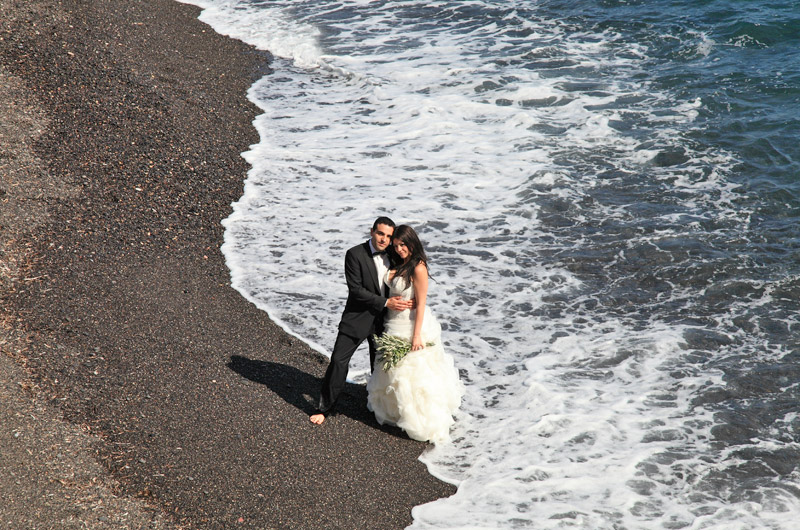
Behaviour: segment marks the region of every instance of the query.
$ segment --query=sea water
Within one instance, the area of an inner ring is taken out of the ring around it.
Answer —
[[[467,391],[450,443],[421,455],[432,474],[459,486],[455,496],[414,508],[412,528],[725,528],[796,528],[800,510],[800,365],[800,147],[800,3],[788,0],[470,0],[458,1],[274,0],[193,0],[213,29],[273,53],[273,72],[254,84],[248,95],[264,112],[254,122],[262,140],[243,155],[252,166],[243,195],[225,223],[225,253],[234,286],[288,331],[328,354],[346,296],[342,263],[346,249],[367,239],[373,219],[381,214],[416,227],[428,251],[433,279],[429,302],[443,324],[446,349],[454,355]],[[354,356],[350,377],[363,383],[369,370],[364,350]]]

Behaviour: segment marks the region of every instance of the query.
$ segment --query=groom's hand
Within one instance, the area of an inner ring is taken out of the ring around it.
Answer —
[[[399,296],[395,296],[387,299],[386,307],[392,310],[397,311],[402,311],[408,309],[412,309],[416,303],[411,300],[405,300]]]

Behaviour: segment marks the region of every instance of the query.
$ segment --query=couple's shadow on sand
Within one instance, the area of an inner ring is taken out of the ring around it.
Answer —
[[[289,404],[294,406],[309,416],[317,411],[312,396],[316,394],[321,386],[321,379],[288,365],[268,361],[254,360],[243,356],[233,355],[228,363],[229,368],[243,377],[256,383],[263,384]],[[365,386],[347,382],[337,402],[336,414],[346,416],[369,426],[400,437],[407,438],[401,429],[386,425],[382,426],[377,423],[373,414],[366,409],[367,393]]]

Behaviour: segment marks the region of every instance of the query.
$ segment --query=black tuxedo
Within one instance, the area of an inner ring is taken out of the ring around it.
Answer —
[[[355,338],[363,340],[375,332],[375,324],[382,321],[387,298],[384,294],[382,278],[378,278],[378,273],[370,249],[369,241],[348,250],[345,259],[345,276],[348,288],[348,296],[339,326],[339,331]]]
[[[320,412],[326,413],[332,410],[345,383],[351,357],[360,344],[368,339],[371,369],[374,364],[376,352],[373,336],[382,332],[383,320],[387,298],[382,278],[378,278],[378,273],[370,249],[369,240],[348,250],[345,259],[345,276],[348,288],[348,296],[339,325],[339,331],[322,385],[319,406]]]

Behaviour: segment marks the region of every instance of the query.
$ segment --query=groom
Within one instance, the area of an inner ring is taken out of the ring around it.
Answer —
[[[376,348],[373,335],[382,332],[384,308],[400,311],[413,308],[413,301],[403,300],[400,296],[388,298],[388,294],[384,289],[383,279],[391,264],[386,251],[390,244],[395,226],[394,222],[387,217],[379,217],[374,223],[367,241],[348,250],[345,259],[345,276],[348,288],[348,296],[339,326],[339,330],[328,367],[323,380],[317,414],[310,415],[310,422],[321,425],[327,416],[332,412],[339,394],[344,387],[351,357],[364,339],[368,340],[371,370],[376,356]]]

